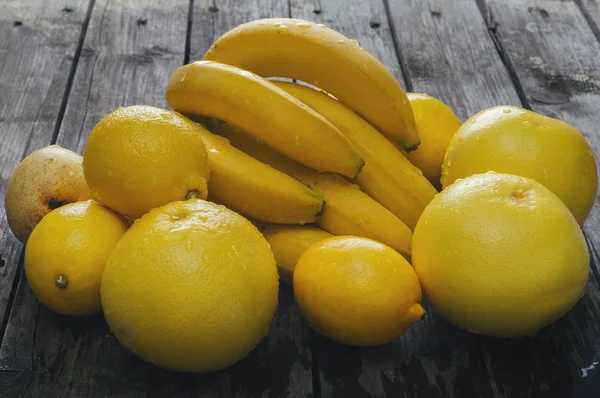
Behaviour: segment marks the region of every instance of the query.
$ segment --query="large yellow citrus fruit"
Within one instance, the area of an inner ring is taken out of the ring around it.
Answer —
[[[65,205],[50,212],[35,227],[27,243],[25,254],[25,272],[31,289],[43,305],[59,313],[67,315],[85,315],[101,311],[100,290],[102,276],[105,265],[113,249],[128,227],[122,218],[107,208],[91,200],[83,202],[77,202]]]
[[[414,231],[412,261],[426,296],[443,317],[461,328],[477,333],[502,337],[518,337],[535,334],[538,330],[563,316],[582,297],[588,276],[589,255],[582,231],[569,210],[555,194],[534,180],[512,175],[489,172],[472,176],[456,182],[436,196],[423,213]]]
[[[93,129],[85,147],[83,162],[84,175],[95,199],[124,215],[136,219],[153,208],[178,200],[185,200],[188,194],[205,199],[207,195],[207,183],[209,176],[209,169],[206,151],[202,140],[192,126],[177,113],[149,106],[138,105],[117,109],[103,118]]]
[[[190,372],[204,372],[224,368],[245,357],[268,332],[277,305],[278,293],[278,275],[274,257],[264,237],[249,221],[223,206],[198,199],[174,202],[152,210],[134,223],[118,244],[106,265],[101,289],[102,305],[108,325],[122,345],[147,361],[171,370]]]
[[[407,93],[407,95],[412,107],[421,143],[417,149],[405,154],[408,159],[416,166],[421,169],[426,178],[435,186],[439,186],[441,176],[443,159],[447,148],[453,136],[461,125],[461,121],[448,106],[438,99],[426,94],[416,93]]]
[[[360,346],[372,346],[384,344],[402,335],[409,326],[421,319],[425,312],[420,304],[421,290],[418,279],[410,264],[400,254],[384,244],[365,238],[348,236],[326,238],[313,244],[300,256],[293,274],[293,288],[296,301],[308,323],[321,334],[339,343]]]
[[[554,192],[569,208],[581,226],[584,223],[595,201],[598,177],[594,155],[588,142],[575,128],[565,122],[524,109],[512,106],[498,106],[483,111],[473,116],[463,124],[454,136],[448,148],[443,165],[442,184],[445,188],[457,179],[489,171],[518,175],[534,179]]]

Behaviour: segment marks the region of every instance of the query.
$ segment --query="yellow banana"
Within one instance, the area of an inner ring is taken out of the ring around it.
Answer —
[[[424,209],[438,192],[418,168],[411,163],[395,146],[367,122],[347,107],[322,91],[298,84],[282,82],[274,82],[280,87],[322,115],[334,124],[354,145],[366,161],[365,165],[354,181],[366,193],[383,205],[408,225],[411,229],[415,227],[417,220]]]
[[[406,256],[410,256],[412,232],[402,221],[383,206],[359,189],[356,185],[333,173],[320,173],[305,167],[285,157],[265,144],[258,141],[253,137],[224,123],[217,129],[217,133],[229,139],[232,145],[261,161],[297,179],[323,197],[326,202],[321,215],[317,223],[321,228],[335,235],[352,235],[370,238],[383,243],[395,249]]]
[[[299,79],[329,92],[407,150],[415,149],[420,142],[410,103],[403,88],[385,66],[356,42],[323,25],[297,19],[272,18],[258,20],[243,24],[221,36],[210,48],[204,56],[204,60],[212,60],[239,67],[265,77],[282,77]]]
[[[208,156],[210,169],[210,177],[208,186],[209,198],[247,217],[271,223],[294,224],[312,223],[317,220],[323,209],[324,201],[320,196],[293,178],[255,159],[230,145],[225,138],[213,134],[190,120],[189,123],[193,125],[205,144]]]
[[[216,62],[200,61],[178,68],[172,75],[167,85],[166,97],[168,104],[175,110],[187,115],[212,117],[224,120],[256,136],[287,156],[305,165],[320,171],[336,172],[351,178],[357,174],[365,163],[351,143],[325,118],[270,82],[249,72]]]
[[[293,271],[298,260],[302,253],[312,244],[332,236],[331,234],[319,228],[313,226],[283,225],[277,225],[271,224],[262,229],[262,233],[270,245],[276,261],[281,280],[289,284],[292,284]]]

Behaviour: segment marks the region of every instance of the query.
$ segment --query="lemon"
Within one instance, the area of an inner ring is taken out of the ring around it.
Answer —
[[[425,312],[419,303],[421,299],[421,289],[416,275],[411,266],[400,254],[384,244],[365,238],[349,236],[338,236],[319,241],[311,245],[301,256],[294,270],[293,277],[294,296],[299,307],[309,324],[321,334],[339,343],[360,346],[372,346],[384,344],[402,335],[409,326],[422,318]]]
[[[453,138],[448,148],[443,165],[442,186],[447,187],[457,179],[488,171],[511,174],[531,178],[553,191],[569,208],[581,226],[589,214],[596,198],[598,176],[594,155],[588,142],[575,128],[565,122],[513,106],[497,106],[483,111],[473,116],[462,125]]]
[[[534,180],[512,175],[489,172],[472,176],[458,181],[438,194],[424,211],[414,231],[412,261],[427,298],[443,317],[461,328],[477,333],[501,337],[518,337],[535,334],[538,330],[560,318],[573,307],[582,296],[588,276],[589,256],[583,234],[572,214],[556,195]]]
[[[277,305],[278,295],[278,276],[275,260],[268,244],[261,234],[249,221],[223,206],[197,199],[178,201],[152,210],[136,221],[123,237],[113,252],[106,266],[101,289],[102,304],[106,321],[121,344],[140,357],[156,365],[175,371],[204,372],[225,368],[246,356],[268,332]]]
[[[100,296],[100,289],[103,270],[111,252],[127,228],[122,218],[107,208],[90,200],[83,202],[77,202],[65,205],[48,213],[35,227],[26,246],[24,266],[29,285],[41,303],[52,310],[65,315],[85,315],[101,311]]]
[[[202,140],[193,127],[177,113],[149,106],[137,105],[117,109],[103,118],[93,129],[85,147],[83,163],[84,174],[94,198],[123,215],[136,219],[153,208],[178,200],[183,200],[190,196],[206,198],[209,169],[206,151]]]
[[[420,93],[406,93],[411,104],[413,110],[415,121],[421,142],[417,149],[405,154],[410,161],[423,172],[424,176],[435,186],[439,186],[441,176],[443,159],[447,148],[453,136],[461,125],[461,121],[448,106],[438,99],[429,95]]]

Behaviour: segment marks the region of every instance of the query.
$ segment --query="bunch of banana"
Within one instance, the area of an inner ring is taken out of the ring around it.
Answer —
[[[281,279],[283,281],[291,284],[294,269],[298,260],[304,251],[312,244],[332,236],[331,234],[317,227],[307,225],[303,226],[297,225],[281,225],[271,224],[261,228],[262,233],[270,245],[275,258]]]
[[[386,244],[409,257],[411,250],[412,231],[398,218],[383,206],[359,189],[356,185],[333,173],[320,173],[299,164],[284,156],[260,141],[236,128],[226,124],[221,124],[216,132],[229,140],[232,145],[253,157],[286,174],[290,175],[310,188],[324,199],[326,203],[317,223],[324,230],[334,235],[352,235],[370,238]]]
[[[257,20],[238,26],[218,39],[207,52],[204,59],[178,68],[167,83],[166,99],[171,108],[193,119],[212,118],[221,121],[211,127],[212,133],[200,126],[196,129],[206,145],[211,169],[208,198],[225,205],[256,222],[270,224],[264,232],[273,247],[283,275],[289,276],[304,247],[331,234],[364,236],[384,243],[406,256],[410,256],[412,231],[422,211],[437,192],[424,176],[394,145],[408,151],[418,147],[419,139],[411,106],[404,89],[383,64],[352,40],[323,25],[296,19],[277,18]],[[315,87],[271,80],[267,78],[298,79]]]

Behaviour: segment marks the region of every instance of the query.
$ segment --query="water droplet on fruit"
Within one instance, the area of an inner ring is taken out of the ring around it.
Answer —
[[[244,70],[240,71],[239,70],[238,74],[247,78],[255,79],[255,75],[252,73],[248,71]]]
[[[337,41],[339,44],[344,44],[345,42],[345,41],[341,39]]]
[[[190,231],[190,227],[186,225],[182,225],[180,226],[175,228],[171,230],[166,234],[165,239],[172,242],[176,242],[181,241],[189,235]]]
[[[279,29],[288,29],[288,26],[283,24],[279,26]]]
[[[303,29],[307,29],[312,27],[312,24],[308,22],[300,22],[296,24],[297,27]]]
[[[170,120],[174,119],[174,115],[170,113],[162,113],[161,115],[164,119],[169,120]]]
[[[512,111],[509,109],[504,109],[502,112],[505,114],[510,114]]]
[[[274,24],[273,22],[273,27],[278,28],[283,24],[280,22],[275,22]]]
[[[356,40],[352,40],[354,39],[350,40],[351,43],[357,45],[359,45],[359,42]]]
[[[322,28],[326,28],[326,25],[322,24],[316,24],[317,27]]]

